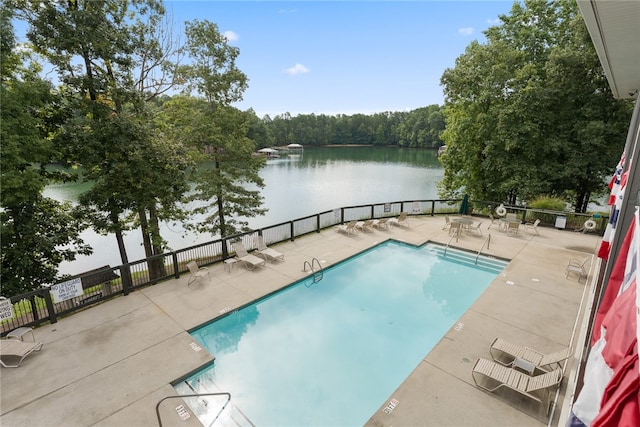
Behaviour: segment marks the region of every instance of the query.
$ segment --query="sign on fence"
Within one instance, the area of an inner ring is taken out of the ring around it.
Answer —
[[[391,203],[385,203],[384,206],[384,212],[387,213],[391,212]]]
[[[9,319],[14,317],[14,313],[12,304],[10,299],[8,299],[4,297],[0,297],[0,320],[4,320]]]
[[[53,296],[54,302],[58,303],[75,297],[83,295],[82,282],[80,278],[70,280],[51,286],[51,292]]]

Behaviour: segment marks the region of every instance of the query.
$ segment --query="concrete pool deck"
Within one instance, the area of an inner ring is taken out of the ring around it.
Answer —
[[[440,217],[409,217],[410,229],[397,227],[350,236],[337,232],[335,227],[274,246],[286,259],[251,271],[237,265],[229,272],[220,264],[210,266],[210,283],[195,283],[187,287],[188,274],[114,299],[34,330],[36,340],[44,343],[43,349],[28,356],[18,368],[1,368],[0,373],[0,426],[157,426],[156,405],[163,397],[176,394],[169,384],[213,360],[213,355],[195,345],[187,331],[227,312],[308,276],[302,269],[304,262],[316,257],[325,267],[334,264],[390,238],[418,245],[429,241],[447,244],[450,239]],[[478,251],[490,232],[490,248],[482,253],[511,260],[507,267],[454,325],[408,377],[371,416],[365,426],[540,426],[548,424],[534,402],[510,393],[489,394],[476,387],[470,371],[478,357],[490,358],[489,345],[496,336],[548,353],[573,344],[584,314],[586,297],[597,262],[595,258],[589,263],[589,280],[578,281],[575,276],[565,277],[565,267],[570,259],[583,259],[594,254],[601,237],[595,235],[538,227],[539,237],[522,229],[519,234],[507,236],[493,226],[488,230],[489,219],[475,218],[483,222],[483,237],[465,233],[453,246]],[[161,404],[162,425],[167,426],[200,426],[195,415],[183,421],[176,410],[181,400],[171,400]],[[555,399],[550,425],[565,425],[560,415],[569,376],[577,362],[574,356],[567,361],[563,382]]]

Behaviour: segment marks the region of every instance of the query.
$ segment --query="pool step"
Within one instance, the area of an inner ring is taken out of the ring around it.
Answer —
[[[488,271],[498,274],[505,268],[508,263],[506,261],[484,255],[477,256],[477,254],[452,248],[446,248],[446,255],[445,252],[445,247],[438,245],[431,245],[429,248],[430,253],[440,257],[445,258],[450,261],[481,268]]]

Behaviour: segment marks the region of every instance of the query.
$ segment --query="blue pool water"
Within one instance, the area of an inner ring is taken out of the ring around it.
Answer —
[[[386,242],[325,271],[322,281],[313,283],[308,279],[191,332],[194,338],[217,358],[212,366],[175,385],[179,394],[225,391],[231,393],[233,403],[255,426],[362,426],[386,400],[493,280],[507,263],[480,257],[481,269],[474,265],[475,255],[461,255],[471,262],[455,261],[457,252],[449,250],[445,259],[439,246],[428,245],[418,248],[396,242]],[[191,406],[206,426],[218,412],[214,404],[203,405],[194,401]]]

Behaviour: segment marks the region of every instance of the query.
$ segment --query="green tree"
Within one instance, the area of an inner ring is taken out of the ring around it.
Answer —
[[[246,229],[248,222],[244,219],[265,213],[265,209],[261,208],[262,200],[259,190],[254,189],[265,187],[259,171],[264,164],[264,158],[253,155],[256,147],[247,136],[250,124],[250,116],[230,106],[234,102],[241,100],[247,85],[247,78],[235,65],[240,50],[229,45],[214,23],[196,20],[186,23],[186,51],[192,63],[184,68],[189,89],[201,95],[204,100],[192,104],[194,108],[190,112],[190,126],[185,129],[190,146],[198,152],[204,154],[208,161],[208,167],[197,169],[194,177],[195,187],[191,198],[205,201],[204,205],[195,209],[193,213],[206,215],[196,226],[199,231],[212,233],[225,237]]]
[[[464,192],[479,200],[493,200],[511,203],[526,202],[542,194],[560,197],[572,203],[577,211],[584,211],[592,194],[596,195],[605,189],[603,182],[622,151],[631,110],[628,102],[615,100],[612,96],[575,3],[569,0],[548,1],[528,0],[523,3],[514,3],[510,15],[500,17],[502,24],[486,30],[487,44],[471,43],[463,55],[457,58],[455,68],[444,71],[441,82],[445,89],[445,108],[446,128],[442,137],[449,148],[441,158],[446,172],[440,187],[441,197],[455,197]]]
[[[158,254],[165,248],[159,231],[159,220],[180,218],[183,214],[179,208],[182,195],[187,188],[185,164],[180,155],[181,147],[162,143],[153,128],[148,102],[173,87],[179,78],[173,56],[179,56],[179,47],[172,42],[169,30],[163,25],[164,9],[158,0],[72,0],[68,2],[35,2],[18,0],[23,17],[30,25],[28,36],[35,49],[49,60],[58,73],[71,114],[55,136],[66,161],[81,164],[84,168],[83,178],[94,185],[80,199],[85,208],[92,213],[93,225],[97,231],[115,234],[123,264],[129,263],[122,232],[140,226],[147,257]],[[151,277],[163,275],[163,264],[160,260],[149,264]]]
[[[17,53],[11,20],[13,16],[7,5],[3,3],[0,7],[0,65],[1,69],[0,98],[2,102],[0,110],[0,188],[0,228],[1,294],[10,296],[36,289],[46,284],[53,284],[56,279],[59,264],[64,261],[73,261],[77,254],[87,255],[91,253],[90,248],[83,243],[80,234],[85,227],[82,217],[70,204],[62,204],[44,196],[42,192],[49,181],[64,179],[64,175],[48,171],[45,167],[57,154],[47,137],[55,121],[52,111],[56,108],[57,98],[50,84],[38,77],[40,69],[31,62],[29,58]],[[25,68],[21,65],[25,62],[32,65]]]

